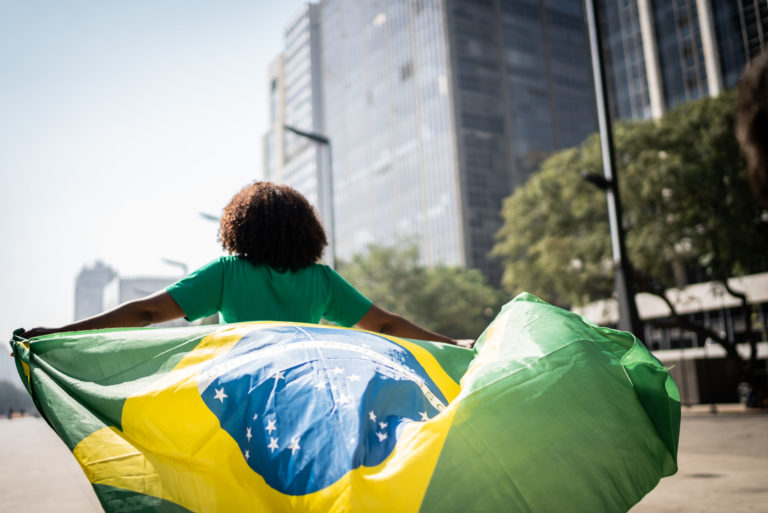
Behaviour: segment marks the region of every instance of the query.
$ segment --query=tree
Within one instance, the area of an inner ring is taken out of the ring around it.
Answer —
[[[370,246],[366,254],[355,256],[349,263],[341,263],[340,270],[345,278],[380,307],[403,315],[426,328],[456,338],[477,338],[498,312],[504,300],[500,292],[488,285],[480,271],[442,265],[428,267],[419,263],[418,249],[414,246],[404,249],[375,246]]]
[[[614,136],[628,255],[635,269],[637,290],[656,294],[669,304],[675,324],[712,339],[724,346],[730,358],[739,358],[735,348],[722,334],[692,323],[677,314],[665,291],[685,284],[687,275],[715,281],[741,301],[749,324],[751,309],[746,296],[728,286],[728,278],[768,268],[768,211],[754,201],[748,186],[744,160],[733,133],[736,96],[731,91],[718,97],[692,101],[673,110],[659,120],[616,124]],[[594,134],[579,147],[558,152],[543,163],[539,172],[505,201],[502,212],[504,222],[493,253],[504,261],[503,286],[508,290],[527,290],[559,304],[581,305],[592,300],[611,296],[613,271],[604,192],[581,179],[587,174],[602,174],[599,140]],[[751,362],[756,358],[756,345],[753,339]]]

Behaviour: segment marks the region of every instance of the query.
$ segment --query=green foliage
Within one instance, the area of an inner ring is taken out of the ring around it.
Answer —
[[[366,254],[355,256],[351,262],[340,264],[340,271],[345,278],[380,307],[402,315],[426,328],[456,338],[477,338],[498,312],[504,300],[500,292],[489,286],[480,272],[455,266],[443,266],[427,267],[420,264],[417,248],[400,249],[374,246],[370,246]]]
[[[646,280],[639,288],[647,288],[649,281],[662,289],[678,285],[680,270],[703,271],[713,280],[765,269],[768,252],[768,212],[753,200],[746,178],[745,163],[733,133],[735,104],[735,94],[726,93],[717,98],[709,98],[687,103],[673,110],[660,120],[616,124],[614,138],[628,254],[633,265]],[[505,223],[498,234],[494,254],[504,261],[503,286],[512,293],[526,290],[554,302],[574,305],[609,296],[614,285],[605,193],[580,178],[582,173],[602,174],[599,138],[593,135],[579,147],[558,152],[543,163],[539,172],[505,201],[502,213]]]

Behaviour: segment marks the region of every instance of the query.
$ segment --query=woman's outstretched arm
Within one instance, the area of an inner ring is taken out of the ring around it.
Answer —
[[[399,315],[384,310],[373,304],[368,312],[355,326],[367,330],[400,337],[424,340],[436,341],[458,345],[456,340],[423,328]]]
[[[56,328],[49,328],[39,327],[26,331],[21,335],[27,338],[60,332],[122,327],[139,327],[164,322],[182,317],[186,315],[167,291],[163,290],[144,298],[124,303],[113,309],[79,321]]]

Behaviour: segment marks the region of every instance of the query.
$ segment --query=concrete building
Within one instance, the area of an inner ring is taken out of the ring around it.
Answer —
[[[117,276],[116,271],[102,262],[98,260],[93,266],[84,266],[76,277],[75,286],[75,297],[74,320],[80,320],[94,315],[103,311],[104,293],[104,287]]]
[[[333,188],[337,250],[342,259],[365,251],[367,245],[418,244],[423,262],[430,264],[443,263],[479,268],[494,282],[500,277],[499,265],[487,257],[501,223],[501,201],[529,176],[552,151],[575,145],[596,129],[586,37],[580,0],[421,0],[410,2],[384,2],[373,0],[325,0],[301,12],[318,14],[321,81],[318,87],[304,87],[304,128],[327,135],[333,147]],[[285,124],[298,125],[299,114],[289,115],[291,82],[299,80],[289,70],[289,53],[302,46],[289,40],[284,56]],[[303,183],[286,171],[293,143],[285,136],[285,169],[279,179],[293,185]],[[325,148],[304,140],[302,144],[316,152]],[[318,91],[321,95],[320,114],[314,113]],[[312,104],[312,126],[305,109]],[[307,157],[320,170],[323,162]],[[310,197],[312,187],[298,187]]]
[[[103,310],[108,310],[128,301],[142,298],[161,290],[177,281],[181,277],[121,277],[117,275],[103,287]],[[190,323],[183,319],[178,319],[155,325],[164,327],[179,326],[186,326]]]
[[[170,277],[121,277],[115,270],[98,260],[94,265],[83,267],[77,277],[75,285],[75,315],[74,320],[80,320],[97,314],[115,307],[125,302],[144,297],[164,288],[178,280],[180,276]],[[190,323],[183,319],[180,319],[161,324],[157,326],[186,326]],[[206,319],[200,323],[212,323],[213,319]]]
[[[600,4],[600,15],[608,70],[609,94],[614,117],[621,119],[644,119],[660,117],[665,111],[687,101],[707,96],[716,96],[724,89],[734,87],[746,64],[765,48],[768,28],[768,3],[756,0],[602,0]]]

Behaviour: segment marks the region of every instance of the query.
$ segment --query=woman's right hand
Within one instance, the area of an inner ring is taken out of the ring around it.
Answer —
[[[20,337],[21,336],[27,339],[31,339],[31,338],[45,335],[55,333],[59,330],[51,328],[37,327],[30,330],[25,330],[20,333]]]

